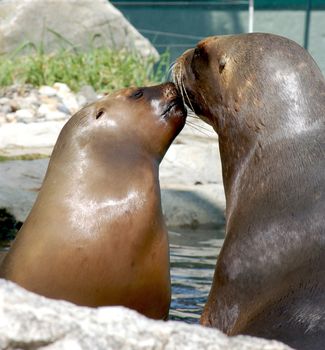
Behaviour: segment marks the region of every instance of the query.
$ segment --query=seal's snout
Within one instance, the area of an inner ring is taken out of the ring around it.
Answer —
[[[161,85],[162,91],[162,99],[165,101],[170,101],[175,99],[179,97],[179,92],[175,84],[171,82],[166,83]]]
[[[179,92],[174,83],[169,82],[156,86],[159,90],[159,95],[160,95],[159,99],[160,101],[161,115],[165,118],[173,116],[179,116],[186,117],[186,110],[181,96]]]
[[[185,110],[182,99],[178,96],[177,96],[168,101],[164,110],[163,115],[167,115],[168,113],[173,111],[174,109],[179,108],[184,108]]]

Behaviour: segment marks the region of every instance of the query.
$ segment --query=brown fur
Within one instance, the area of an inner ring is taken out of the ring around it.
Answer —
[[[189,50],[180,57],[175,65],[174,77],[187,102],[202,119],[211,124],[218,134],[226,199],[226,238],[217,263],[211,291],[201,319],[202,324],[220,329],[229,335],[246,334],[280,340],[298,349],[323,349],[325,338],[325,81],[317,65],[305,50],[290,40],[274,35],[257,33],[240,35],[213,37],[201,41],[195,49]]]

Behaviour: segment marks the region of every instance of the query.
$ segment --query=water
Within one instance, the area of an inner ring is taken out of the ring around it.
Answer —
[[[198,230],[192,231],[188,230],[178,230],[178,232],[169,232],[171,269],[172,291],[172,301],[169,315],[171,320],[179,320],[189,323],[198,323],[209,292],[213,276],[216,260],[223,242],[224,234],[224,228],[213,230]],[[0,247],[0,263],[8,250],[8,241]]]
[[[210,289],[215,267],[217,257],[223,244],[224,232],[223,228],[218,230],[181,231],[169,233],[170,243],[171,274],[172,286],[172,301],[169,315],[171,320],[180,320],[189,323],[198,323]]]

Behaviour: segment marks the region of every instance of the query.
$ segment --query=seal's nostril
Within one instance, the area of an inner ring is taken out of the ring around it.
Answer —
[[[131,96],[132,98],[137,99],[141,98],[143,95],[143,89],[137,89]]]
[[[104,114],[104,110],[99,110],[96,115],[96,119],[98,119]]]

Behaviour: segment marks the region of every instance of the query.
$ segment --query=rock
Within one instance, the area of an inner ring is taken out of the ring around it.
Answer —
[[[34,110],[30,109],[20,109],[15,112],[16,118],[18,122],[22,122],[27,123],[25,122],[30,122],[34,119],[35,115],[36,114]]]
[[[166,222],[169,229],[176,229],[179,227],[188,227],[192,229],[204,229],[209,228],[213,229],[224,225],[225,196],[223,186],[222,184],[216,184],[214,185],[188,186],[180,185],[162,185],[161,194],[163,211]]]
[[[47,97],[52,97],[57,95],[57,90],[49,86],[41,86],[39,89],[39,93],[42,95],[49,96]]]
[[[29,106],[33,105],[34,106],[39,106],[40,104],[39,98],[38,97],[38,93],[37,95],[36,91],[31,91],[30,94],[29,94],[24,98],[24,102]]]
[[[49,113],[56,110],[56,106],[54,100],[51,104],[47,103],[42,103],[39,107],[37,111],[38,115],[39,116],[44,117]]]
[[[1,99],[0,97],[0,105],[8,105],[10,103],[10,99],[6,97],[2,97]]]
[[[14,112],[21,108],[20,104],[18,103],[20,102],[15,99],[12,99],[10,102],[10,107],[12,111],[13,112]],[[17,96],[14,96],[14,98],[17,98]]]
[[[12,111],[12,109],[9,103],[7,104],[1,105],[0,108],[0,112],[5,114],[13,112]]]
[[[21,223],[17,222],[15,218],[12,214],[8,213],[6,209],[2,208],[0,208],[0,239],[2,243],[7,241],[10,245],[10,242],[15,238],[17,230],[21,227]],[[0,254],[0,264],[2,261],[1,259],[3,251],[1,251]]]
[[[70,93],[66,94],[59,94],[59,96],[61,99],[63,105],[70,111],[72,115],[77,112],[80,108],[80,107],[74,94],[73,93]]]
[[[86,85],[81,88],[77,95],[77,99],[80,106],[84,106],[97,100],[97,95],[92,86]]]
[[[160,177],[161,183],[194,185],[195,183],[200,182],[204,184],[215,183],[222,183],[222,176],[221,165],[219,157],[219,148],[217,142],[205,142],[197,143],[187,141],[189,144],[182,144],[174,143],[167,152],[161,164]]]
[[[58,94],[66,94],[71,92],[71,90],[68,86],[68,85],[64,83],[63,83],[58,82],[54,83],[53,88],[58,92],[60,93]]]
[[[37,113],[39,117],[43,118],[48,121],[57,120],[67,120],[70,116],[70,111],[62,104],[60,104],[54,101],[53,100],[50,104],[46,104],[44,103],[39,106]]]
[[[41,160],[23,161],[12,161],[0,162],[0,208],[5,208],[10,214],[14,215],[17,221],[24,222],[35,201],[38,191],[41,186],[48,164],[48,159],[39,159]]]
[[[0,126],[5,123],[7,122],[5,113],[0,112]]]
[[[68,302],[52,300],[30,293],[8,281],[0,280],[0,348],[5,349],[80,350],[91,350],[95,349],[112,350],[134,350],[138,349],[175,350],[207,349],[214,350],[289,350],[290,348],[278,342],[265,340],[246,336],[228,337],[217,330],[207,328],[197,325],[190,325],[180,322],[170,321],[166,322],[151,320],[131,310],[120,307],[103,307],[95,309],[84,307],[79,307]]]
[[[33,43],[38,47],[42,46],[45,52],[52,52],[56,50],[60,50],[64,47],[70,49],[72,45],[80,50],[89,50],[95,47],[109,47],[117,50],[126,49],[135,53],[142,57],[152,56],[158,59],[158,54],[154,47],[133,27],[115,7],[106,0],[58,0],[54,1],[32,0],[8,0],[0,2],[1,9],[0,14],[0,54],[11,53],[26,42]]]
[[[79,105],[83,107],[87,105],[88,104],[87,99],[85,96],[78,94],[77,97],[77,101]]]
[[[0,129],[0,149],[6,150],[15,149],[27,149],[34,148],[38,149],[43,148],[52,148],[55,143],[59,133],[63,126],[65,122],[53,122],[36,123],[32,123],[26,124],[22,123],[6,124],[2,125]],[[7,152],[1,152],[4,154]]]
[[[70,88],[65,84],[61,83],[56,83],[52,86],[55,90],[60,102],[58,108],[60,108],[60,111],[65,112],[65,111],[72,115],[78,111],[78,110],[83,106],[78,103],[77,98],[75,94],[71,92]]]
[[[62,112],[58,110],[54,111],[50,111],[50,112],[46,114],[46,120],[49,121],[54,121],[67,120],[68,116],[67,114]]]
[[[60,103],[57,106],[57,110],[67,115],[67,116],[69,115],[70,117],[71,113],[70,111],[64,104]],[[81,106],[80,104],[79,102],[79,106]]]
[[[10,123],[16,122],[16,113],[7,113],[6,116],[6,120],[9,124]],[[0,135],[1,133],[1,128],[0,130]],[[1,145],[0,147],[1,150]],[[0,143],[1,144],[1,140]]]
[[[15,121],[24,123],[58,120],[66,120],[71,116],[71,111],[63,104],[62,100],[67,99],[66,103],[70,105],[73,110],[80,109],[75,97],[71,92],[69,88],[64,84],[56,83],[55,87],[43,86],[40,89],[36,89],[28,85],[24,86],[13,86],[3,89],[2,93],[6,96],[0,99],[0,113],[4,114],[7,122],[15,122]]]

